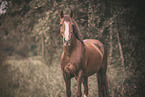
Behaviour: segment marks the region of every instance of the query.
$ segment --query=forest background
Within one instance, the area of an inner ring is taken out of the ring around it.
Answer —
[[[110,97],[143,97],[145,90],[145,61],[144,57],[145,53],[145,43],[144,39],[145,35],[145,8],[142,0],[138,0],[1,0],[0,3],[0,97],[64,97],[65,93],[65,86],[60,68],[60,57],[63,50],[62,38],[59,33],[59,24],[60,18],[59,16],[60,10],[64,10],[65,14],[69,14],[71,8],[74,12],[74,19],[77,23],[84,38],[85,39],[90,38],[97,39],[101,41],[107,46],[108,52],[108,69],[107,71],[109,87],[109,91]],[[95,97],[98,95],[97,90],[97,85],[96,80],[94,75],[89,78],[89,97]],[[73,79],[72,86],[72,95],[75,95],[76,82]]]

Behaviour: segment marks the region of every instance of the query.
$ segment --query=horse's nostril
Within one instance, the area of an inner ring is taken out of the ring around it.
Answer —
[[[70,66],[70,64],[67,65]]]
[[[63,39],[65,40],[63,41],[65,46],[70,46],[71,44],[71,40],[70,39],[68,40]]]

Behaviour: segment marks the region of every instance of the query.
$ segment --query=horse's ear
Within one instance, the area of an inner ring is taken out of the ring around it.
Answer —
[[[73,10],[71,10],[70,15],[70,16],[72,19],[74,15]]]
[[[64,18],[64,15],[62,9],[60,13],[60,18]]]

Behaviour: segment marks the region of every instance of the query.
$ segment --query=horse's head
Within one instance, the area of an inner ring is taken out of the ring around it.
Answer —
[[[63,38],[63,42],[64,46],[70,46],[72,41],[72,36],[73,32],[72,34],[73,30],[73,26],[72,28],[73,23],[72,20],[73,16],[73,12],[71,10],[70,15],[64,15],[62,10],[60,13],[60,33]]]

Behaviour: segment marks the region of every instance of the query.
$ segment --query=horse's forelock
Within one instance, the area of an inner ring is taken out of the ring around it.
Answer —
[[[70,22],[71,21],[71,17],[70,17],[67,15],[64,16],[64,21]]]

